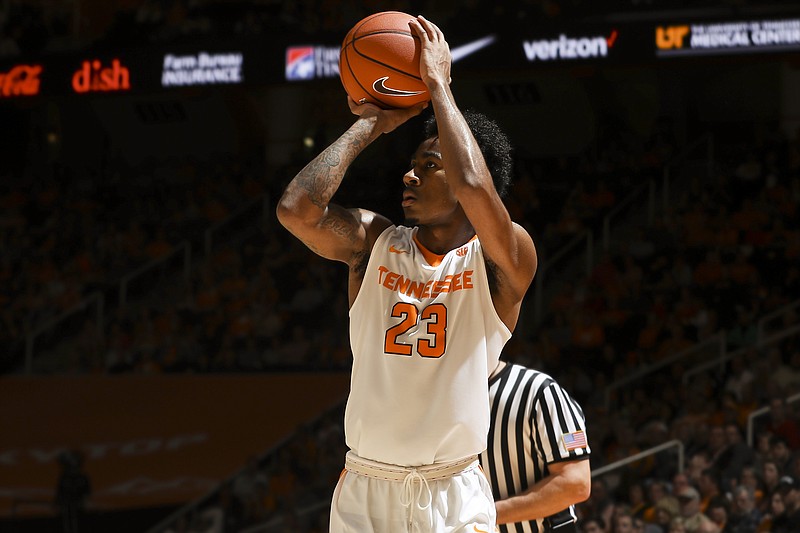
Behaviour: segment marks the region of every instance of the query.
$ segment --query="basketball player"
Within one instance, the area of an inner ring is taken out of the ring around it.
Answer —
[[[353,125],[295,176],[285,190],[277,210],[280,222],[317,254],[349,265],[350,340],[354,361],[345,418],[345,438],[349,448],[343,473],[332,496],[330,530],[334,532],[389,532],[412,531],[494,532],[495,510],[489,483],[479,466],[478,456],[485,448],[489,425],[488,377],[518,320],[521,303],[538,266],[535,246],[527,231],[512,221],[499,196],[509,184],[511,170],[510,145],[495,123],[478,114],[462,114],[450,89],[451,54],[440,28],[420,16],[408,24],[421,43],[420,72],[431,96],[433,119],[402,180],[405,186],[402,201],[406,224],[397,226],[382,215],[362,209],[346,209],[330,202],[350,165],[369,144],[421,112],[425,103],[409,109],[384,110],[348,99],[350,109],[357,117]]]
[[[583,412],[577,402],[547,374],[500,360],[490,379],[491,422],[487,450],[481,454],[481,464],[489,477],[496,502],[497,522],[502,533],[523,533],[540,532],[577,533],[575,505],[589,497],[591,484],[590,455]]]

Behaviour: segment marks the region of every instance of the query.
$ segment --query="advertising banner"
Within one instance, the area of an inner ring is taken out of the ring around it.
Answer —
[[[708,23],[679,23],[655,27],[656,56],[661,57],[682,57],[719,55],[787,52],[800,51],[800,18],[794,19],[727,21]]]
[[[116,92],[149,93],[190,87],[300,83],[339,78],[340,42],[292,41],[272,34],[267,40],[252,39],[239,42],[209,42],[205,45],[173,47],[155,46],[121,50],[110,55],[64,54],[24,61],[0,60],[0,100],[41,95],[107,94]],[[474,35],[460,34],[449,42],[453,58],[455,74],[561,68],[584,65],[600,66],[647,63],[656,64],[666,58],[765,53],[790,53],[800,50],[800,17],[777,17],[766,19],[728,20],[676,20],[632,21],[528,27],[511,25],[501,30],[489,26]]]

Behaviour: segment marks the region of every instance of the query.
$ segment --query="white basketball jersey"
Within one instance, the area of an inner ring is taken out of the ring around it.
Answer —
[[[496,313],[491,297],[481,244],[477,238],[443,256],[434,255],[415,241],[416,228],[390,226],[383,232],[374,245],[360,290],[350,310],[350,340],[354,358],[350,392],[345,415],[346,443],[358,456],[390,464],[416,466],[451,461],[480,453],[485,449],[489,422],[488,377],[511,333]]]

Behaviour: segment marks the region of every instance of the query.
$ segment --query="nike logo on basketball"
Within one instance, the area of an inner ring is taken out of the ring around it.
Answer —
[[[401,254],[406,253],[406,254],[409,253],[408,251],[404,250],[397,249],[394,245],[390,245],[389,250],[387,250],[391,253]]]
[[[374,81],[373,88],[377,93],[388,96],[407,97],[421,94],[425,91],[407,91],[388,87],[384,84],[389,77],[385,76]]]

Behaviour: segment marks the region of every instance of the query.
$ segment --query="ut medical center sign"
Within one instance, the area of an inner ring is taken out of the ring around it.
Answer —
[[[90,509],[101,511],[181,504],[202,496],[245,465],[249,457],[260,455],[286,439],[299,425],[310,422],[344,399],[349,387],[349,372],[312,374],[298,373],[249,376],[163,376],[7,377],[0,379],[0,516],[22,516],[49,512],[60,470],[59,458],[64,452],[76,450],[84,458],[84,469],[91,481]]]
[[[670,57],[716,56],[738,54],[775,53],[795,53],[800,51],[800,17],[781,19],[750,19],[730,21],[706,22],[677,22],[657,26],[655,32],[656,55],[661,58]]]

